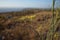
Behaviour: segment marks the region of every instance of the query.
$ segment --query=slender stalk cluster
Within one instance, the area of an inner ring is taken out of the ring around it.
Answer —
[[[53,0],[52,9],[52,13],[53,15],[51,25],[47,34],[47,36],[46,40],[55,40],[53,38],[57,28],[58,28],[58,23],[59,25],[60,21],[59,17],[60,18],[59,10],[56,9],[56,11],[54,11],[54,7],[55,3],[56,0]],[[54,14],[54,12],[55,12],[55,13]],[[58,20],[58,19],[59,19],[59,20]]]

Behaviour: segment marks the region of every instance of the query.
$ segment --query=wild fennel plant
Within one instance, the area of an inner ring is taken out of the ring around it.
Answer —
[[[52,13],[53,15],[51,25],[47,34],[47,36],[46,40],[54,40],[53,37],[56,30],[57,26],[59,22],[57,22],[58,16],[59,14],[57,10],[57,13],[54,13],[54,10],[55,0],[53,0],[52,9]],[[54,16],[54,14],[55,14],[55,15]]]

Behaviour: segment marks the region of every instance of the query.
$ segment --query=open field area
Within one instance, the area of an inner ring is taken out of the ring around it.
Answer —
[[[47,32],[48,32],[51,25],[53,15],[52,17],[52,11],[48,10],[42,10],[36,9],[32,9],[30,10],[24,10],[20,12],[10,12],[0,13],[0,40],[46,40],[47,36]],[[59,23],[56,31],[54,34],[53,39],[54,40],[59,40],[60,38],[60,27]]]

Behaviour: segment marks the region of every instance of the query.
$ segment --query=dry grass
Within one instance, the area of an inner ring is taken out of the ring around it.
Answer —
[[[25,14],[20,16],[19,14],[22,12],[18,13],[18,15],[19,16],[15,16],[17,13],[14,14],[14,15],[13,17],[11,12],[11,14],[8,14],[8,13],[4,15],[5,14],[1,14],[0,17],[0,39],[7,40],[30,40],[28,39],[33,40],[45,40],[47,35],[47,33],[49,30],[51,23],[52,16],[52,12],[50,11],[40,11],[36,13],[31,12],[31,14],[25,15]],[[54,36],[54,40],[58,34],[59,36],[59,33],[57,31]],[[30,13],[30,12],[31,11],[27,12]],[[1,15],[2,15],[2,16],[1,17]],[[8,18],[8,16],[9,16],[9,17]]]

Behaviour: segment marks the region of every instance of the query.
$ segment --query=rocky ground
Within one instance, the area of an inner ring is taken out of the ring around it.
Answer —
[[[45,40],[46,38],[47,33],[49,30],[50,24],[51,26],[52,13],[51,11],[42,11],[38,10],[34,11],[36,10],[32,11],[28,10],[30,11],[17,12],[10,12],[12,13],[9,12],[0,14],[0,40]],[[57,35],[60,33],[56,32]],[[55,40],[56,36],[56,34],[54,37]],[[26,14],[21,14],[24,13]],[[58,29],[59,29],[59,28],[58,27]]]

